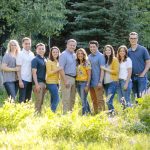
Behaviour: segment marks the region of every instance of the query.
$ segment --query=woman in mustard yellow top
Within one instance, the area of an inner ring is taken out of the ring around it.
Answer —
[[[108,106],[108,108],[110,111],[110,113],[113,113],[114,112],[113,99],[117,89],[118,83],[119,68],[119,64],[118,60],[115,56],[114,54],[114,50],[112,46],[110,45],[106,45],[104,48],[105,63],[105,67],[100,67],[105,71],[104,80],[104,84],[105,92],[107,97],[106,98],[106,102]]]
[[[77,72],[76,79],[76,83],[77,91],[82,101],[82,115],[85,115],[86,113],[90,113],[90,109],[89,104],[87,100],[88,91],[91,77],[91,67],[90,63],[87,59],[87,55],[85,50],[82,48],[81,48],[76,51],[77,62],[77,66],[76,68]]]
[[[59,67],[59,63],[58,62],[60,51],[58,47],[52,47],[50,51],[49,58],[49,59],[46,64],[46,80],[47,88],[49,91],[51,98],[50,97],[51,105],[51,109],[54,113],[56,110],[57,106],[59,102],[58,86],[59,82],[59,73],[62,69],[63,68]]]

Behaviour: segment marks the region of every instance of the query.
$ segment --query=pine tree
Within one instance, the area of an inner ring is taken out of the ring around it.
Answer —
[[[74,3],[73,6],[75,10],[72,12],[76,15],[74,23],[72,23],[75,27],[76,30],[72,32],[73,36],[75,36],[79,42],[78,41],[79,46],[83,47],[87,47],[88,41],[92,40],[96,40],[100,42],[100,45],[104,45],[105,43],[105,38],[108,34],[107,31],[110,26],[109,13],[113,3],[112,2],[111,0],[100,1],[98,0],[86,0],[88,1],[83,1],[78,3]]]
[[[73,6],[74,10],[72,12],[75,16],[75,20],[73,23],[69,23],[75,26],[75,30],[71,33],[79,42],[79,46],[83,47],[87,47],[88,41],[92,40],[96,40],[100,42],[100,47],[102,47],[107,44],[110,44],[116,47],[120,46],[122,44],[128,44],[128,35],[130,31],[133,27],[132,21],[134,16],[134,10],[131,11],[132,7],[132,5],[131,1],[127,0],[105,0],[101,1],[97,0],[86,0],[88,1],[82,0],[84,1],[74,3]]]

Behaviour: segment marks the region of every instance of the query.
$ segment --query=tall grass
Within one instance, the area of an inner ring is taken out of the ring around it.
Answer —
[[[59,109],[56,114],[52,113],[49,108],[49,98],[47,95],[41,115],[34,114],[34,106],[33,101],[25,104],[13,104],[6,102],[0,109],[0,149],[34,149],[39,150],[43,149],[66,150],[85,150],[83,149],[92,150],[107,150],[111,149],[118,150],[127,150],[131,149],[136,150],[146,150],[150,149],[149,139],[150,140],[149,134],[150,132],[150,96],[146,96],[145,98],[139,100],[139,105],[135,106],[132,108],[128,108],[123,111],[119,105],[116,100],[115,104],[117,111],[117,115],[113,117],[110,117],[104,112],[94,116],[81,116],[81,111],[80,100],[76,97],[76,104],[73,112],[62,116],[60,104]]]

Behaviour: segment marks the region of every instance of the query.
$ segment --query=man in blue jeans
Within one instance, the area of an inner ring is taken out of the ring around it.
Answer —
[[[32,77],[31,66],[31,62],[34,57],[34,55],[32,51],[31,50],[31,39],[27,37],[25,37],[24,39],[23,37],[22,44],[23,48],[21,52],[18,55],[16,61],[17,66],[19,67],[19,71],[17,73],[19,81],[19,100],[20,104],[22,102],[26,102],[26,100],[30,100],[31,99],[32,87]]]
[[[131,32],[129,35],[129,39],[131,46],[128,51],[128,56],[131,58],[132,62],[132,77],[133,87],[133,91],[135,98],[139,98],[143,96],[142,95],[146,93],[147,85],[147,73],[150,67],[150,57],[147,49],[144,47],[138,44],[138,34],[135,32]]]

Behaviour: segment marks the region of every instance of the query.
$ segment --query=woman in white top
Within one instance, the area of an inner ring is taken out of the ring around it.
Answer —
[[[132,106],[131,105],[130,100],[132,85],[131,77],[132,71],[132,62],[130,58],[128,56],[128,50],[126,46],[124,45],[123,45],[118,48],[118,52],[119,68],[119,85],[118,92],[120,103],[121,101],[121,99],[125,99],[126,103],[126,107]]]

